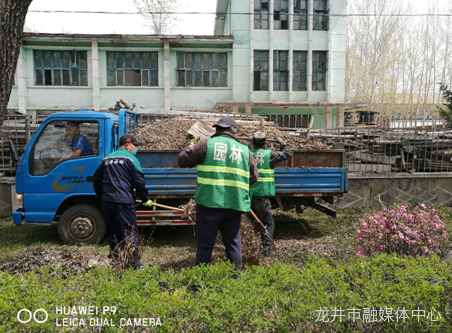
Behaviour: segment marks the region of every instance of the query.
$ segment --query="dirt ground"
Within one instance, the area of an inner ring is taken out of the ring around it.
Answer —
[[[310,256],[314,255],[337,260],[345,260],[356,253],[356,245],[354,239],[354,226],[363,213],[352,211],[341,212],[336,220],[312,210],[307,210],[302,216],[294,213],[275,212],[275,220],[276,224],[275,235],[276,249],[270,256],[262,257],[259,252],[257,243],[258,237],[250,235],[253,229],[248,224],[242,226],[243,232],[248,233],[244,238],[252,240],[242,242],[244,266],[259,264],[266,266],[270,266],[279,261],[298,266],[302,266]],[[111,262],[107,259],[108,251],[108,241],[106,240],[101,244],[93,246],[65,246],[59,238],[56,225],[47,226],[27,225],[21,227],[13,226],[11,219],[0,220],[0,266],[14,273],[21,273],[29,270],[52,265],[59,265],[69,271],[77,271],[97,267],[108,267]],[[180,226],[174,227],[140,228],[144,246],[141,246],[142,263],[148,265],[157,265],[163,270],[189,268],[194,264],[196,249],[196,242],[193,227]],[[214,251],[213,260],[224,260],[224,249],[219,239]]]

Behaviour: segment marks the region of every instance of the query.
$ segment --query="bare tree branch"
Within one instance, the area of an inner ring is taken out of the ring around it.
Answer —
[[[167,34],[171,32],[172,25],[177,21],[177,17],[171,13],[177,10],[178,4],[178,0],[133,0],[134,4],[139,11],[146,20],[146,25],[154,34],[158,35]]]

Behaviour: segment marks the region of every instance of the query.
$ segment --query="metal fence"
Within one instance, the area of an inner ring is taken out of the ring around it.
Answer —
[[[306,128],[307,123],[312,126],[312,119],[307,117],[287,116],[264,116],[241,114],[232,115],[238,120],[256,121],[256,125],[267,121],[292,135],[303,137],[324,142],[334,148],[346,150],[348,172],[361,174],[374,173],[382,174],[389,173],[440,172],[452,172],[452,129],[438,118],[430,118],[416,119],[399,116],[387,117],[378,117],[375,124],[357,124],[340,128],[326,128],[320,129]],[[15,172],[15,166],[11,157],[15,152],[19,158],[21,153],[41,122],[52,112],[41,112],[26,116],[15,112],[9,112],[5,117],[3,125],[0,129],[0,176],[13,176]],[[180,117],[210,121],[215,121],[226,114],[222,113],[188,112],[181,111],[170,114],[166,113],[138,113],[139,122],[143,124],[159,119]]]
[[[425,172],[452,172],[452,130],[448,128],[425,129],[413,127],[409,128],[355,127],[346,127],[330,129],[308,130],[300,131],[300,135],[325,142],[337,148],[345,148],[347,159],[347,166],[350,173],[402,173]]]
[[[35,112],[30,115],[24,115],[14,111],[8,111],[4,117],[3,122],[0,128],[0,176],[14,176],[16,167],[14,163],[16,158],[20,158],[27,144],[36,131],[38,127],[47,116],[54,112],[43,112],[37,113]]]

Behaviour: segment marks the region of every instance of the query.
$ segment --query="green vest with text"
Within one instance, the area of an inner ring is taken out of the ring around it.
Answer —
[[[250,187],[250,195],[255,196],[270,197],[275,196],[275,188],[274,169],[270,168],[271,150],[257,149],[251,149],[256,161],[259,173],[259,177],[257,182]]]
[[[250,208],[249,181],[250,174],[249,165],[249,152],[248,147],[239,143],[235,139],[224,137],[215,137],[207,140],[207,151],[204,163],[198,165],[198,173],[196,194],[195,199],[196,203],[211,208],[230,209],[242,212],[248,212]]]

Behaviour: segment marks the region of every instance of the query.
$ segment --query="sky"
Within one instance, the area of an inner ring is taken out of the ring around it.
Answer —
[[[150,34],[150,30],[146,27],[144,18],[140,15],[83,14],[49,13],[37,13],[32,11],[37,10],[93,11],[132,12],[137,11],[132,0],[78,0],[74,1],[60,0],[34,0],[30,6],[25,25],[26,31],[56,33],[80,33],[103,34]],[[172,29],[171,34],[213,35],[214,21],[215,15],[211,14],[200,15],[179,15],[179,20]],[[216,8],[216,0],[179,0],[178,12],[193,12],[214,13]],[[427,13],[427,3],[437,1],[441,12],[449,0],[401,0],[408,1],[414,12],[421,13]],[[356,0],[347,0],[351,2]]]
[[[92,11],[133,12],[137,11],[132,0],[78,0],[74,1],[60,0],[33,0],[29,8],[25,25],[26,31],[56,33],[78,33],[101,34],[148,34],[152,32],[145,25],[145,19],[140,15],[119,15],[97,14],[77,14],[55,13],[34,13],[33,10],[54,10],[77,11]],[[214,28],[214,23],[215,15],[178,15],[179,20],[172,29],[171,33],[175,34],[212,35]],[[216,0],[179,0],[179,7],[177,11],[182,12],[198,12],[215,13],[216,7]]]

